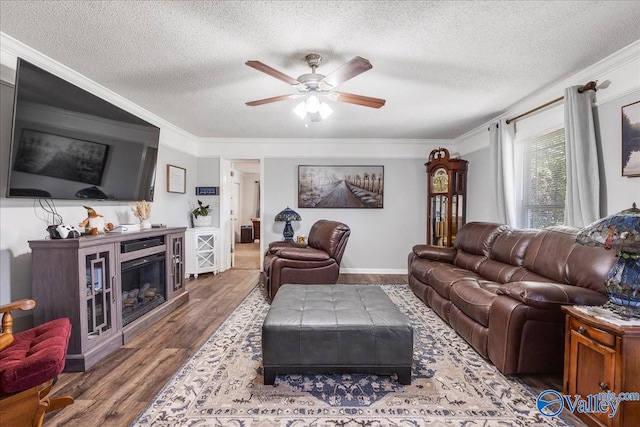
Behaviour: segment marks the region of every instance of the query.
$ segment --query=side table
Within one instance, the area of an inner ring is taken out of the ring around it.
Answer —
[[[590,395],[611,392],[617,396],[621,393],[640,392],[640,322],[613,322],[598,314],[597,310],[607,311],[601,308],[585,308],[564,306],[566,317],[564,371],[564,393],[573,397],[579,394],[584,400]],[[621,402],[616,414],[610,418],[608,413],[588,412],[574,412],[576,416],[590,426],[627,427],[640,426],[640,400]]]
[[[213,227],[196,227],[187,229],[185,236],[185,278],[193,274],[196,279],[200,273],[212,272],[215,274],[219,272],[220,267],[218,262],[219,258],[219,246],[218,242],[220,234],[220,229]]]

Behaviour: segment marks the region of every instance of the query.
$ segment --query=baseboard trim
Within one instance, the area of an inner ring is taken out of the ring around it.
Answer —
[[[341,274],[407,274],[407,269],[379,269],[357,268],[341,268],[340,271]]]

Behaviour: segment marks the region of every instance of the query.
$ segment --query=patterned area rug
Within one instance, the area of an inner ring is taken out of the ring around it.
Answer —
[[[505,377],[495,367],[484,360],[461,338],[432,311],[414,295],[407,285],[381,285],[389,297],[410,319],[414,328],[414,356],[411,385],[400,385],[395,376],[356,375],[298,375],[278,376],[274,386],[263,386],[261,359],[261,325],[269,307],[262,287],[256,287],[203,346],[160,391],[155,400],[134,422],[133,426],[369,426],[521,426],[543,425],[566,426],[560,418],[544,418],[536,409],[536,394],[516,378]]]

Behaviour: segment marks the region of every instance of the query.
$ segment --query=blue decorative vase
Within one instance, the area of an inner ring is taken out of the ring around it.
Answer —
[[[618,257],[617,261],[611,269],[605,281],[605,286],[611,301],[619,305],[630,307],[640,307],[640,254],[621,252]]]

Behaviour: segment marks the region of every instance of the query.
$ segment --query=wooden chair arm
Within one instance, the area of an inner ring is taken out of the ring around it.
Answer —
[[[6,313],[15,310],[29,310],[34,308],[36,304],[34,300],[30,299],[23,299],[4,305],[0,306],[0,313]]]
[[[3,313],[1,322],[0,345],[0,351],[8,347],[13,341],[13,316],[11,313],[12,310],[21,310],[26,311],[34,308],[36,304],[34,300],[30,299],[23,299],[12,303],[0,306],[0,313]]]
[[[1,351],[10,346],[14,340],[14,338],[12,334],[8,333],[1,333],[0,336],[0,351]]]

